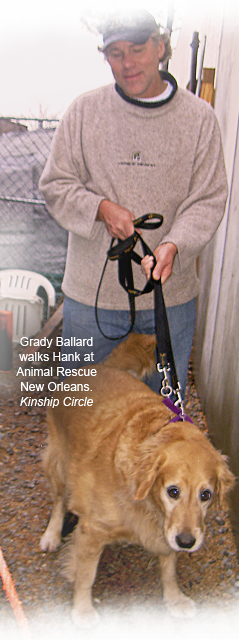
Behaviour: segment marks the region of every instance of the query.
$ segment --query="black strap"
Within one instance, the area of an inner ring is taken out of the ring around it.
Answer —
[[[176,392],[178,388],[178,380],[174,358],[172,347],[169,327],[166,309],[163,295],[161,278],[158,280],[153,280],[154,284],[154,297],[155,319],[156,346],[157,358],[157,367],[166,368],[170,365],[170,372],[173,390]]]
[[[150,230],[159,228],[163,222],[163,218],[160,214],[150,213],[142,216],[134,221],[135,230],[133,234],[124,240],[118,240],[114,247],[115,239],[112,239],[100,280],[97,291],[95,305],[95,314],[97,325],[102,335],[109,340],[117,340],[125,338],[133,329],[135,321],[135,298],[139,296],[143,295],[152,291],[154,287],[153,281],[150,279],[142,290],[136,289],[134,285],[132,266],[132,261],[140,265],[142,257],[133,250],[139,240],[144,255],[152,255],[154,259],[154,265],[156,262],[153,253],[139,233],[137,232],[137,228]],[[120,284],[128,294],[131,321],[129,329],[125,334],[115,337],[107,336],[103,331],[100,325],[98,314],[98,303],[99,295],[108,260],[118,260],[118,276]]]

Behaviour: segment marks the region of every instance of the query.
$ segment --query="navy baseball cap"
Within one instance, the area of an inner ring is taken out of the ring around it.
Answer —
[[[112,17],[110,21],[106,23],[105,27],[102,29],[103,41],[103,45],[100,50],[104,51],[111,44],[120,40],[129,41],[138,44],[144,44],[155,30],[158,30],[158,26],[153,16],[145,10],[139,12],[127,15],[116,15]]]

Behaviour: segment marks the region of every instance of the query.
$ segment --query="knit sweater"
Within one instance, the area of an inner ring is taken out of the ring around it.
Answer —
[[[69,237],[65,272],[62,288],[64,293],[75,300],[90,305],[94,305],[97,287],[111,239],[103,222],[95,220],[101,199],[108,199],[132,211],[136,218],[149,212],[161,213],[165,221],[158,230],[144,231],[143,236],[152,250],[161,242],[173,242],[178,248],[171,275],[164,285],[164,296],[167,307],[187,302],[198,294],[199,290],[195,260],[214,234],[223,216],[227,192],[227,186],[219,127],[213,109],[204,101],[185,90],[178,89],[171,99],[154,108],[143,107],[126,101],[116,90],[114,85],[109,85],[78,97],[67,111],[55,133],[50,154],[40,181],[40,187],[50,213],[60,225],[69,231]],[[103,308],[120,309],[128,308],[127,295],[118,282],[118,262],[110,262],[106,269],[98,305]],[[153,294],[148,294],[137,299],[137,309],[153,308]],[[143,288],[145,280],[137,266],[135,276],[135,286]]]

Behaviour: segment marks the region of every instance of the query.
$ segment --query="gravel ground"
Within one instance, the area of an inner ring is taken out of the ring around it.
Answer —
[[[41,458],[46,439],[45,408],[19,407],[20,384],[15,375],[19,363],[18,348],[14,349],[14,369],[8,373],[0,373],[0,544],[35,639],[51,636],[64,637],[70,633],[72,638],[79,637],[70,620],[69,615],[72,597],[72,589],[61,574],[60,553],[42,553],[39,547],[39,541],[48,521],[51,505],[49,490],[42,471]],[[208,523],[206,539],[202,548],[194,554],[179,552],[178,557],[178,581],[184,592],[196,601],[198,612],[193,622],[182,622],[169,618],[162,601],[162,593],[156,559],[139,547],[124,545],[107,546],[102,556],[93,590],[95,605],[102,617],[102,623],[91,635],[96,637],[129,634],[138,638],[150,631],[152,637],[158,636],[159,628],[169,636],[186,637],[207,631],[208,637],[217,629],[217,638],[230,631],[231,637],[239,628],[239,567],[228,515],[222,511],[211,515]],[[1,586],[0,580],[0,604],[1,608],[0,631],[4,631],[4,640],[18,637],[18,629],[9,603]],[[186,410],[202,430],[207,434],[207,427],[196,392],[191,371],[189,371]],[[89,637],[89,632],[80,635]]]

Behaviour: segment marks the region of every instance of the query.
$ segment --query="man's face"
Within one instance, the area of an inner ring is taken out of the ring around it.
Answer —
[[[125,94],[133,98],[150,98],[159,95],[163,89],[163,83],[158,72],[159,59],[162,58],[164,51],[164,44],[161,38],[156,46],[150,36],[146,43],[141,45],[133,43],[129,41],[118,41],[108,46],[106,52],[106,57],[111,67],[116,82]]]

